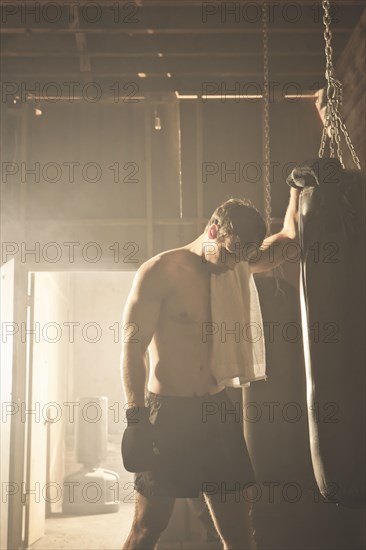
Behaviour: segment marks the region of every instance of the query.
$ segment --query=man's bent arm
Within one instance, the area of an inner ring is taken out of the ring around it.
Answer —
[[[295,242],[297,235],[298,203],[300,190],[291,187],[290,192],[290,198],[284,220],[283,227],[281,231],[266,238],[263,242],[259,250],[258,258],[248,262],[252,273],[267,271],[272,269],[286,260],[284,252],[290,242]]]
[[[159,261],[151,260],[141,266],[136,274],[131,291],[128,297],[124,311],[123,320],[122,348],[121,363],[123,385],[126,399],[128,406],[145,407],[145,391],[147,371],[146,356],[148,346],[154,334],[165,292],[162,282],[161,270],[158,265]]]

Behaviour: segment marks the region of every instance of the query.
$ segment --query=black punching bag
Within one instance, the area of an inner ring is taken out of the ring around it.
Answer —
[[[307,490],[313,480],[310,455],[306,403],[306,398],[301,323],[298,293],[295,287],[285,280],[272,277],[255,277],[263,318],[266,354],[266,366],[267,380],[253,383],[243,391],[244,407],[245,434],[257,481],[261,486],[262,494],[261,502],[270,502],[269,491],[264,484],[274,482],[279,484],[274,490],[279,496],[278,502],[290,502],[287,498],[287,490],[289,499],[295,491],[295,487],[291,487],[292,482],[297,485],[299,494]]]
[[[302,189],[299,200],[299,232],[302,251],[301,272],[301,306],[305,360],[310,443],[314,473],[320,491],[327,500],[347,506],[365,506],[365,474],[366,468],[365,435],[366,390],[365,383],[365,175],[357,170],[343,170],[337,159],[316,159],[294,169],[288,179],[288,184]]]
[[[308,505],[314,497],[315,482],[311,465],[307,416],[305,379],[299,298],[297,289],[285,280],[272,277],[255,277],[261,307],[265,339],[267,380],[255,382],[243,390],[245,437],[255,473],[256,481],[255,493],[252,499],[253,505],[252,517],[258,549],[273,550],[302,550],[306,547],[313,548],[318,541],[313,534],[315,522]],[[315,513],[320,514],[319,505]]]

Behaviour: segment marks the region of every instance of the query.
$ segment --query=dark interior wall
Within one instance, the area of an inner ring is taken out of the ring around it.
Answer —
[[[203,109],[204,125],[202,181],[204,186],[204,210],[206,217],[228,196],[245,196],[261,208],[263,191],[261,174],[262,158],[262,137],[261,107],[259,103],[252,103],[243,100],[238,102],[232,101],[223,104],[219,101],[205,103]],[[212,163],[213,170],[218,171],[212,175],[206,175]]]
[[[242,103],[231,102],[226,105],[218,101],[214,104],[207,103],[205,107],[204,132],[204,162],[211,161],[224,166],[214,176],[208,177],[205,186],[205,215],[208,216],[220,200],[225,199],[227,195],[248,197],[264,214],[263,186],[264,188],[262,154],[264,143],[262,124],[262,101],[241,100]],[[314,103],[309,100],[298,99],[294,101],[270,102],[270,174],[272,189],[272,217],[283,217],[288,198],[288,188],[285,182],[286,176],[295,164],[309,157],[317,156],[321,126],[317,118]],[[225,173],[225,165],[228,171],[235,168],[236,163],[240,169],[239,181],[234,180],[237,174]]]
[[[366,73],[365,69],[366,61],[366,7],[362,15],[337,63],[336,69],[336,73],[343,85],[343,119],[345,123],[362,168],[365,169],[366,163]],[[347,168],[354,169],[355,165],[348,147],[344,146],[344,161]]]
[[[31,166],[38,161],[41,166],[41,178],[33,185],[35,179],[29,176],[26,183],[29,193],[27,204],[29,218],[71,219],[76,217],[85,218],[117,218],[145,216],[146,204],[143,186],[144,174],[144,113],[142,104],[130,104],[128,108],[118,105],[100,105],[84,102],[79,103],[50,105],[45,108],[44,115],[30,118],[27,158]],[[74,172],[70,164],[74,162]],[[55,163],[54,169],[51,163]]]
[[[12,167],[16,173],[7,175],[2,184],[9,203],[5,212],[10,225],[5,226],[6,240],[23,240],[29,243],[54,241],[62,246],[63,242],[97,242],[106,252],[114,242],[137,244],[139,261],[161,250],[178,246],[193,239],[217,205],[230,196],[248,197],[263,213],[262,114],[262,101],[244,100],[181,100],[180,104],[169,95],[158,102],[138,100],[134,103],[104,104],[81,102],[50,103],[44,106],[42,116],[36,118],[29,105],[23,104],[15,117],[11,114],[16,139],[10,139],[3,158],[5,162],[16,162]],[[273,217],[282,218],[286,207],[289,192],[284,178],[295,162],[317,155],[321,125],[313,100],[304,99],[292,102],[288,100],[270,104],[270,132]],[[154,126],[156,112],[161,120],[162,130],[156,130]],[[181,183],[179,177],[179,150],[181,146]],[[148,247],[149,231],[152,235],[153,247]],[[179,144],[179,123],[181,130],[181,139]],[[11,229],[13,237],[6,233]]]
[[[248,197],[264,214],[263,185],[263,168],[262,155],[263,143],[262,118],[262,100],[241,99],[240,101],[208,101],[197,106],[197,101],[186,101],[181,103],[182,145],[182,155],[184,190],[184,208],[188,216],[198,215],[195,200],[198,179],[203,186],[204,202],[204,217],[208,217],[219,202],[231,196]],[[270,103],[270,136],[271,162],[270,173],[272,189],[272,217],[279,218],[283,216],[288,198],[288,187],[285,181],[294,164],[318,155],[322,124],[316,112],[314,99],[294,99]],[[198,154],[197,118],[201,110],[203,131],[202,160]]]
[[[273,167],[272,200],[273,217],[283,217],[284,209],[288,195],[288,187],[285,181],[287,176],[296,164],[308,159],[318,157],[322,125],[317,113],[314,99],[287,99],[286,101],[274,103],[271,107],[271,161]]]

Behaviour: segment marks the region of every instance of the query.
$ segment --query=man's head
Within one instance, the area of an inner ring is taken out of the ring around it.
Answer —
[[[216,245],[216,254],[205,255],[207,260],[224,269],[233,269],[238,261],[247,259],[246,255],[251,252],[255,251],[262,243],[266,234],[266,226],[262,217],[259,212],[249,200],[245,199],[231,198],[220,205],[212,214],[206,226],[205,231],[209,241],[214,241]]]

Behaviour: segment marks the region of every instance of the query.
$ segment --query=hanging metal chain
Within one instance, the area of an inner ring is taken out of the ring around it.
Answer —
[[[271,190],[270,167],[270,162],[271,158],[270,153],[270,95],[268,39],[268,15],[267,4],[263,2],[262,9],[263,37],[263,163],[264,185],[265,213],[265,219],[267,236],[271,235],[272,217]],[[284,294],[280,284],[280,279],[284,277],[283,269],[281,265],[277,265],[272,271],[273,276],[275,277],[276,285],[275,295]]]
[[[272,211],[271,206],[271,193],[270,170],[270,136],[269,113],[269,72],[268,49],[268,16],[267,5],[264,3],[262,7],[263,39],[263,135],[264,142],[263,145],[263,162],[264,184],[265,215],[265,219],[267,231],[267,237],[271,232]]]
[[[270,169],[270,161],[271,157],[270,152],[270,96],[268,39],[268,15],[267,4],[263,2],[262,9],[263,41],[263,163],[264,185],[265,214],[266,232],[266,236],[271,235],[272,217],[271,190]],[[280,280],[284,278],[283,266],[279,265],[271,270],[276,282],[275,296],[279,294],[284,295],[284,292],[281,287]]]
[[[340,81],[335,78],[335,72],[333,64],[333,52],[331,43],[332,39],[332,33],[330,29],[331,20],[330,9],[330,0],[322,0],[324,32],[326,62],[325,77],[327,81],[327,99],[325,119],[321,139],[319,151],[319,156],[321,159],[324,155],[329,130],[329,143],[330,157],[333,158],[337,155],[342,167],[345,168],[341,143],[341,134],[342,134],[351,153],[354,162],[357,168],[361,170],[360,162],[353,146],[345,124],[341,119],[340,113],[342,108],[342,86]]]

